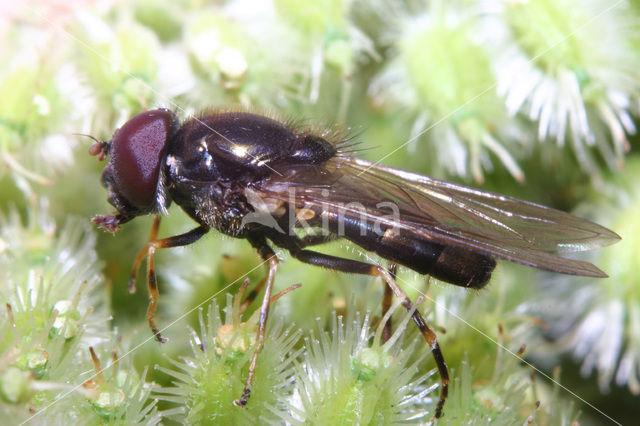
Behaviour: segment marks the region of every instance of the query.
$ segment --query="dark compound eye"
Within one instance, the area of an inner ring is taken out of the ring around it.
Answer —
[[[115,190],[133,206],[142,209],[151,207],[154,202],[161,168],[168,143],[177,127],[177,119],[174,112],[162,109],[143,112],[133,117],[117,130],[111,141],[110,152],[110,163]]]

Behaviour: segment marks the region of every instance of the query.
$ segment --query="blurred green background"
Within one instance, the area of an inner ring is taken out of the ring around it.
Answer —
[[[254,286],[266,272],[248,243],[212,232],[195,245],[156,252],[161,297],[156,322],[170,341],[162,346],[153,340],[145,318],[148,296],[142,270],[133,296],[125,289],[136,252],[145,244],[153,218],[144,216],[123,226],[115,237],[90,225],[91,216],[112,212],[99,178],[105,164],[88,155],[89,135],[104,141],[134,113],[158,107],[172,108],[182,119],[211,108],[240,108],[304,122],[315,129],[340,128],[355,136],[357,157],[571,211],[609,227],[622,236],[622,243],[581,256],[610,274],[606,280],[560,276],[500,261],[490,285],[481,291],[465,291],[401,269],[398,281],[412,298],[425,297],[419,308],[436,331],[453,380],[442,424],[556,424],[578,421],[582,424],[634,423],[640,391],[640,282],[636,269],[640,256],[639,238],[640,170],[636,132],[640,102],[640,2],[634,1],[567,0],[493,1],[346,1],[136,1],[23,2],[17,6],[0,5],[0,268],[0,410],[11,423],[240,424],[247,423],[374,424],[430,422],[440,382],[427,348],[401,308],[393,311],[394,337],[386,346],[379,341],[382,283],[365,277],[334,273],[300,264],[283,253],[275,291],[302,283],[272,306],[267,343],[259,361],[255,387],[246,411],[230,404],[240,395],[250,358],[257,302],[240,316],[232,300],[246,276]],[[160,236],[176,235],[194,226],[175,204],[161,223]],[[321,248],[324,253],[356,258],[371,256],[342,241]],[[515,355],[526,344],[522,358]]]

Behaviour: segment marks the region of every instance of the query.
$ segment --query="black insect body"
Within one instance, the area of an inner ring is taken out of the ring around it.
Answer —
[[[129,286],[131,290],[140,264],[147,257],[148,288],[152,297],[146,317],[158,341],[164,341],[153,320],[158,296],[154,266],[155,249],[187,245],[195,242],[212,228],[231,236],[247,239],[269,266],[261,308],[258,335],[244,393],[236,403],[244,406],[249,396],[257,358],[265,339],[265,328],[278,260],[271,246],[283,248],[299,261],[339,271],[382,277],[413,318],[430,346],[441,376],[441,395],[434,415],[440,418],[448,390],[448,372],[435,335],[395,280],[395,266],[389,270],[369,263],[322,254],[306,248],[338,238],[344,238],[392,262],[459,286],[481,289],[489,280],[498,258],[560,273],[597,277],[607,276],[591,263],[559,257],[557,253],[601,247],[617,241],[619,237],[608,229],[570,214],[528,202],[469,188],[358,159],[342,151],[340,137],[332,133],[320,134],[260,115],[243,112],[213,112],[180,124],[175,114],[168,110],[160,109],[137,114],[116,131],[111,141],[95,143],[89,151],[100,159],[111,156],[101,178],[109,193],[109,201],[117,210],[116,214],[94,217],[94,222],[112,232],[138,215],[156,214],[148,244],[137,254]],[[199,226],[184,234],[157,240],[160,216],[174,200]],[[385,296],[384,307],[390,303]]]

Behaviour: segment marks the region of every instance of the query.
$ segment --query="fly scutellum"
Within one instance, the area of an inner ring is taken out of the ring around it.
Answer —
[[[487,285],[498,258],[554,272],[591,277],[607,277],[602,271],[590,263],[561,257],[558,253],[591,249],[617,242],[619,236],[604,227],[570,214],[525,201],[466,187],[355,158],[345,148],[347,144],[337,131],[320,132],[257,114],[234,111],[212,111],[182,123],[174,113],[164,108],[137,114],[116,131],[109,142],[95,142],[89,153],[109,160],[102,174],[102,182],[108,191],[108,200],[117,210],[116,214],[95,216],[93,222],[114,233],[120,225],[140,215],[156,214],[148,243],[136,257],[129,287],[132,291],[139,264],[147,257],[147,280],[151,298],[146,317],[158,342],[165,341],[153,321],[158,297],[154,264],[154,250],[192,244],[213,228],[230,236],[246,239],[268,265],[255,348],[243,394],[235,403],[244,407],[250,395],[257,357],[264,343],[266,322],[278,260],[272,246],[284,249],[300,261],[338,271],[381,277],[411,315],[430,347],[441,378],[440,398],[434,416],[440,418],[448,391],[448,371],[435,335],[395,279],[395,269],[315,252],[307,248],[342,237],[387,260],[454,285],[478,289]],[[174,201],[199,225],[190,232],[157,240],[160,218]],[[322,230],[301,235],[301,230]]]

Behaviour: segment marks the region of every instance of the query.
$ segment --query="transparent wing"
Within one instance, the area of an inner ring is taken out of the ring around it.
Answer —
[[[514,198],[482,191],[350,157],[336,157],[324,164],[293,168],[264,182],[259,191],[263,196],[295,204],[297,208],[311,208],[354,218],[362,218],[407,231],[418,238],[437,243],[462,247],[498,258],[547,270],[569,274],[599,277],[607,276],[591,263],[560,257],[557,253],[585,250],[609,245],[620,239],[617,234],[599,225],[568,213]],[[390,204],[397,206],[398,216],[391,214]]]

